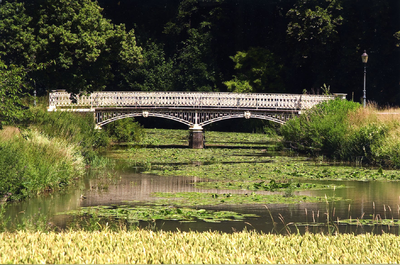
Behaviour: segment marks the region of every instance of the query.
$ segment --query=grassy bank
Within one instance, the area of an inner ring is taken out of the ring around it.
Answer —
[[[0,149],[1,153],[0,162],[0,194],[4,195],[3,200],[8,199],[20,199],[46,191],[53,190],[69,183],[70,179],[82,176],[84,172],[84,158],[76,144],[69,143],[65,140],[59,138],[51,139],[35,130],[26,130],[19,134],[16,134],[10,138],[0,142]],[[10,130],[9,127],[4,130]]]
[[[214,264],[229,263],[242,264],[246,263],[259,264],[267,263],[278,264],[350,264],[373,263],[400,263],[400,240],[398,236],[388,234],[377,236],[369,234],[355,236],[347,234],[332,236],[318,234],[294,235],[286,236],[245,232],[226,234],[215,232],[155,232],[142,230],[113,232],[105,230],[100,232],[71,231],[58,233],[27,232],[5,233],[0,233],[0,263],[30,264],[45,263],[78,263],[82,264],[91,263],[124,263],[151,264],[155,263],[180,264],[197,264],[201,263]]]
[[[287,122],[281,129],[285,144],[293,150],[313,156],[325,156],[331,159],[354,162],[359,161],[364,164],[386,168],[400,168],[400,122],[399,118],[400,114],[400,109],[380,109],[373,105],[369,105],[363,109],[358,103],[342,100],[335,100],[333,101],[325,102],[295,118]]]
[[[94,131],[93,116],[89,114],[79,115],[73,113],[59,112],[48,113],[44,107],[36,107],[26,111],[24,119],[16,126],[7,126],[0,130],[0,197],[1,201],[10,200],[18,200],[41,193],[59,189],[70,183],[72,179],[81,177],[84,173],[84,167],[98,160],[95,149],[106,144],[107,139],[102,132]]]

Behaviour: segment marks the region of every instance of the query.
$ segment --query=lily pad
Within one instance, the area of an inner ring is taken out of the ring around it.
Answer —
[[[244,214],[228,211],[215,211],[202,209],[182,208],[163,206],[137,206],[122,205],[118,206],[105,206],[83,207],[79,210],[72,211],[61,213],[59,214],[66,214],[82,216],[87,215],[95,215],[99,217],[122,219],[124,219],[130,222],[165,220],[175,220],[183,222],[190,222],[200,220],[208,222],[235,221],[239,221],[249,217],[258,217],[257,215],[251,214]]]

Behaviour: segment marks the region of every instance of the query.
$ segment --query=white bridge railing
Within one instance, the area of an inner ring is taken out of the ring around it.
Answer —
[[[81,111],[92,111],[96,108],[115,107],[173,107],[196,108],[243,108],[266,109],[282,109],[293,110],[308,109],[321,102],[329,100],[339,96],[343,97],[344,94],[332,95],[281,94],[264,94],[209,92],[108,92],[95,92],[89,95],[77,95],[76,98],[71,98],[71,94],[66,92],[51,92],[49,95],[49,111],[55,111],[58,109]]]

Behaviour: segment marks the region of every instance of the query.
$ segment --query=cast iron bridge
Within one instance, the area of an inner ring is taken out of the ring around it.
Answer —
[[[192,133],[197,134],[202,137],[202,127],[218,121],[236,118],[251,118],[267,120],[282,124],[295,115],[300,114],[302,110],[308,109],[321,102],[333,99],[337,97],[345,98],[345,94],[327,95],[283,94],[264,94],[209,92],[106,92],[95,92],[88,95],[75,95],[65,92],[54,91],[49,94],[49,111],[93,112],[97,128],[117,120],[132,117],[158,117],[173,120],[188,125]],[[192,137],[191,146],[195,148],[194,144],[196,140]]]

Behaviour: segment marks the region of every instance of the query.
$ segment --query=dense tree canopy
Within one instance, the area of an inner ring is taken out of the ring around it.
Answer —
[[[0,127],[1,129],[3,124],[14,123],[22,119],[24,114],[23,110],[26,108],[23,103],[23,99],[30,95],[26,93],[29,91],[28,86],[25,81],[25,69],[20,68],[13,65],[5,65],[4,62],[0,61]]]
[[[57,89],[67,89],[73,92],[99,90],[176,90],[253,92],[322,93],[324,88],[329,87],[332,92],[348,93],[348,99],[359,101],[362,96],[363,70],[360,55],[366,50],[370,58],[367,65],[367,99],[383,104],[400,105],[400,2],[396,0],[241,0],[97,0],[2,0],[0,6],[0,57],[7,65],[11,64],[30,69],[29,77],[46,90]]]
[[[51,89],[64,89],[76,93],[83,91],[91,91],[104,89],[108,83],[119,70],[115,65],[134,65],[139,63],[141,59],[140,48],[136,46],[133,30],[127,32],[124,25],[116,26],[102,16],[100,7],[95,2],[88,0],[75,1],[63,0],[34,1],[6,2],[0,6],[0,43],[2,59],[8,64],[14,63],[31,69],[31,75],[39,85]]]

